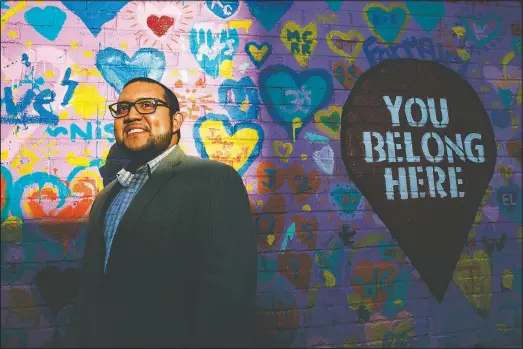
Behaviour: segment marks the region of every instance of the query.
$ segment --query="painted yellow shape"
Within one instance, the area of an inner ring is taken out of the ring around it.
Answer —
[[[382,43],[387,44],[392,44],[397,43],[410,19],[410,15],[406,6],[402,3],[397,2],[395,3],[391,3],[389,7],[382,4],[373,2],[366,5],[362,10],[364,19],[367,23],[370,30]],[[369,18],[369,10],[372,8],[378,8],[383,10],[387,12],[390,12],[396,8],[400,8],[404,10],[406,14],[405,20],[403,24],[395,38],[390,42],[386,42],[384,38],[378,33]]]
[[[11,30],[8,32],[8,36],[14,39],[18,37],[18,32],[13,30]]]
[[[470,53],[465,49],[458,49],[457,52],[459,56],[462,60],[466,61],[470,60]]]
[[[90,76],[97,77],[102,77],[101,73],[100,73],[96,67],[89,68],[81,68],[78,64],[74,64],[70,67],[72,68],[71,74],[72,72],[72,76],[78,75],[79,76],[92,77]]]
[[[301,155],[300,153],[300,158],[304,161],[308,159],[308,155],[304,153],[302,153]]]
[[[243,100],[240,106],[240,108],[243,112],[247,112],[249,105],[249,100],[247,96],[246,96],[244,100],[244,102]]]
[[[291,143],[284,143],[280,141],[274,141],[273,144],[273,149],[275,153],[279,157],[282,162],[283,163],[287,163],[288,159],[291,154],[293,150],[293,144]]]
[[[396,305],[400,307],[401,307],[405,304],[404,303],[401,299],[396,298],[398,299],[394,299],[393,302]]]
[[[258,200],[257,202],[257,206],[261,206],[259,207],[263,206],[263,201],[262,200]]]
[[[247,183],[246,187],[245,185],[247,192],[251,192],[253,189],[253,185],[249,183],[248,185]]]
[[[23,232],[22,228],[23,224],[22,220],[18,217],[14,216],[9,216],[1,225],[0,234],[1,238],[1,242],[18,243],[23,240]]]
[[[338,31],[332,31],[328,33],[326,37],[327,43],[330,49],[335,53],[343,57],[352,64],[355,62],[360,53],[363,46],[364,37],[359,31],[355,30],[351,30],[345,33]],[[357,41],[353,49],[351,54],[340,48],[333,42],[333,38],[336,42],[335,36],[340,36],[343,43],[346,41]],[[351,40],[355,38],[357,40]]]
[[[32,46],[32,40],[31,42],[30,40],[26,42],[26,48],[31,48]]]
[[[233,20],[228,23],[228,27],[232,29],[244,29],[246,33],[248,33],[253,21],[251,20]]]
[[[519,119],[517,114],[514,114],[511,121],[511,127],[513,131],[517,131],[519,127]]]
[[[27,4],[27,1],[19,1],[15,6],[7,10],[0,18],[1,23],[0,26],[0,32],[2,32],[9,19],[14,16],[17,12],[21,11]]]
[[[51,78],[55,76],[53,75],[55,75],[53,71],[48,71],[44,73],[44,77],[47,78]]]
[[[75,41],[74,41],[70,43],[70,45],[73,50],[77,50],[79,46],[79,43]]]
[[[171,75],[175,77],[176,77],[180,76],[180,72],[177,70],[173,70],[172,72],[171,70]]]
[[[501,332],[503,332],[503,333],[508,331],[509,327],[508,325],[504,324],[496,324],[497,329]]]
[[[308,204],[306,204],[302,206],[302,211],[309,212],[311,211],[311,206]]]
[[[59,116],[59,119],[62,120],[68,119],[69,115],[69,112],[65,110],[63,111],[61,111],[58,116]]]
[[[506,289],[512,289],[512,285],[514,277],[513,273],[509,270],[508,269],[504,269],[502,276],[502,286]]]
[[[264,58],[268,51],[268,47],[266,46],[264,46],[260,49],[259,49],[253,45],[248,47],[248,49],[255,61],[259,62],[260,61]]]
[[[326,270],[322,272],[325,279],[326,286],[329,287],[335,287],[336,283],[336,279],[335,277],[330,271]]]
[[[317,129],[323,133],[327,135],[334,140],[339,140],[340,135],[341,123],[342,107],[335,105],[331,105],[328,109],[320,110],[314,114],[314,122]],[[338,131],[325,124],[337,123]],[[334,114],[339,114],[339,120],[332,119],[331,121],[329,117]]]
[[[461,26],[454,26],[453,28],[452,26],[452,31],[455,33],[458,38],[458,39],[462,37],[465,33],[465,28]]]
[[[295,117],[292,121],[292,126],[293,138],[293,142],[297,141],[296,140],[296,130],[297,128],[301,128],[303,126],[303,122],[302,121],[299,117]]]
[[[90,161],[88,158],[82,157],[77,156],[74,152],[68,152],[66,156],[66,161],[70,164],[74,166],[89,166]]]
[[[219,69],[220,75],[224,78],[229,79],[233,79],[232,70],[233,72],[232,65],[232,60],[224,60],[220,65]]]
[[[8,149],[7,149],[0,151],[0,160],[3,161],[7,160],[9,155],[8,154]]]
[[[91,51],[87,50],[86,49],[83,53],[84,56],[88,58],[93,57],[93,53]]]
[[[521,82],[520,81],[520,85],[517,92],[516,97],[516,101],[518,105],[521,105],[522,103],[523,91]]]
[[[70,102],[74,109],[76,113],[84,119],[88,119],[89,118],[97,115],[99,111],[102,111],[105,107],[106,98],[98,93],[97,89],[92,85],[80,83],[75,90]]]
[[[258,133],[255,129],[249,128],[244,128],[235,132],[234,134],[228,135],[222,122],[218,120],[205,120],[199,129],[199,133],[204,147],[207,154],[210,159],[219,161],[228,164],[237,170],[243,167],[253,152],[259,139]]]
[[[74,188],[79,182],[86,178],[94,179],[95,184],[83,181],[82,184],[83,186],[87,185],[91,186],[92,192],[96,193],[103,188],[103,180],[98,170],[94,170],[90,167],[79,172],[72,180],[70,184],[70,188]]]
[[[492,296],[492,280],[490,264],[490,258],[484,250],[476,250],[471,257],[462,252],[453,275],[453,279],[464,295],[472,306],[478,309],[484,310],[488,314],[491,308]]]
[[[275,236],[274,234],[270,234],[267,236],[267,240],[268,244],[272,246],[272,245],[275,240]]]
[[[307,67],[307,61],[314,52],[318,43],[317,37],[318,33],[316,22],[312,21],[304,27],[302,27],[297,23],[293,21],[289,21],[284,26],[280,34],[280,38],[289,51],[293,54],[299,65],[303,67]]]
[[[128,43],[126,42],[121,42],[119,45],[120,47],[124,49],[128,48]]]
[[[18,169],[18,173],[21,175],[25,175],[33,172],[34,166],[40,159],[34,152],[26,148],[22,148],[19,153],[15,158],[12,163],[12,167]]]

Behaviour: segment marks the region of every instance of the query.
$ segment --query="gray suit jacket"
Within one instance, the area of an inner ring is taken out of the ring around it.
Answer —
[[[104,219],[108,206],[121,186],[115,179],[101,191],[93,204],[89,219],[83,269],[83,279],[77,299],[71,325],[65,342],[66,346],[85,347],[233,347],[252,346],[254,305],[257,275],[255,235],[248,197],[240,175],[231,167],[218,162],[185,155],[178,146],[159,165],[138,193],[122,218],[114,238],[106,272],[103,267],[105,251],[104,232]]]

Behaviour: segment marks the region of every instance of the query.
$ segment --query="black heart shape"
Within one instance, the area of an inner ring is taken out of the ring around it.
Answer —
[[[46,267],[39,271],[35,278],[35,281],[41,295],[47,306],[52,312],[55,315],[65,306],[72,301],[76,294],[78,289],[80,274],[79,269],[69,268],[63,271],[54,266],[52,267]]]

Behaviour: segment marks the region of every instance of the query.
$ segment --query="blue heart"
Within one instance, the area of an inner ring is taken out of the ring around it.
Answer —
[[[495,110],[491,112],[490,116],[491,122],[492,120],[493,125],[499,128],[505,128],[509,127],[511,123],[511,119],[509,111],[505,109],[500,109],[502,110]]]
[[[407,19],[407,15],[406,11],[402,8],[394,8],[389,12],[388,12],[381,8],[375,7],[371,7],[368,11],[368,18],[370,22],[373,26],[377,34],[383,39],[385,43],[393,43],[395,39],[400,32]]]
[[[236,171],[242,176],[260,154],[264,138],[264,132],[260,125],[252,122],[240,122],[233,125],[229,122],[227,115],[210,113],[202,117],[198,118],[193,127],[193,138],[195,142],[195,146],[201,157],[206,158],[210,158],[206,151],[203,141],[200,135],[200,128],[204,121],[209,120],[214,120],[221,121],[225,130],[229,136],[234,134],[240,130],[247,128],[255,130],[258,134],[258,140],[253,150],[242,167]]]
[[[284,122],[288,133],[291,139],[293,135],[292,126],[292,120],[297,116],[302,122],[302,127],[296,129],[296,137],[309,121],[310,121],[314,113],[328,104],[333,95],[332,75],[326,70],[322,69],[311,69],[301,72],[297,72],[284,65],[271,65],[259,73],[259,86],[261,99],[266,106],[269,113],[276,122]]]
[[[129,2],[127,1],[62,1],[65,7],[78,16],[87,27],[92,34],[96,37],[104,24],[112,20],[120,10],[122,8]]]
[[[107,48],[100,51],[96,57],[96,66],[106,81],[120,94],[126,82],[136,77],[148,77],[160,81],[164,72],[166,63],[164,53],[153,48],[143,48],[136,51],[132,58],[122,51],[112,48]]]
[[[521,188],[516,184],[509,184],[498,188],[496,191],[496,197],[497,203],[501,211],[505,216],[511,220],[516,223],[521,223],[522,219],[522,199]]]
[[[218,91],[219,99],[220,104],[225,108],[233,120],[253,120],[258,118],[258,107],[259,103],[258,92],[255,84],[250,77],[246,76],[237,81],[228,79],[223,81]],[[247,101],[247,110],[242,110],[242,102]],[[230,90],[233,96],[233,100],[229,100],[228,95]]]
[[[350,184],[337,184],[330,194],[331,201],[333,202],[335,206],[341,209],[342,213],[349,214],[353,213],[358,207],[360,203],[361,198],[361,194],[356,187]]]
[[[206,3],[207,8],[217,16],[222,19],[226,19],[232,16],[236,13],[238,9],[240,4],[238,0],[228,1],[215,1],[208,0]]]
[[[259,1],[250,0],[246,2],[250,12],[262,25],[269,32],[279,20],[288,10],[292,5],[294,1],[278,1],[277,5],[276,7],[274,2],[261,0]]]
[[[39,8],[33,8],[25,12],[24,16],[26,21],[40,34],[51,41],[55,40],[62,28],[67,17],[65,12],[54,6],[47,6],[43,9]]]
[[[445,4],[440,1],[406,1],[406,6],[411,14],[421,27],[427,34],[431,34],[432,29],[437,25],[440,20],[445,14]]]
[[[259,44],[255,42],[248,42],[245,46],[245,50],[252,63],[258,68],[260,68],[270,55],[272,52],[272,45],[269,43],[265,42],[261,44]],[[265,47],[267,47],[267,51],[265,55],[263,56],[261,60],[257,61],[254,57],[252,53],[250,51],[250,47],[254,47],[258,50],[261,50]]]
[[[478,17],[471,15],[463,16],[462,19],[464,23],[466,31],[465,39],[467,40],[470,39],[478,48],[482,48],[486,46],[488,42],[497,37],[498,37],[501,25],[501,17],[496,14],[489,14],[489,15]],[[474,26],[478,25],[482,28],[476,28],[485,31],[486,24],[490,21],[494,21],[496,23],[494,28],[489,34],[481,33],[481,39],[476,38],[476,30],[471,29],[471,21]]]
[[[340,8],[343,2],[344,1],[336,0],[337,1],[331,0],[326,0],[327,4],[332,11],[337,12]]]
[[[197,30],[197,29],[193,27],[190,33],[190,49],[195,58],[198,63],[207,74],[214,78],[219,76],[221,63],[226,60],[232,60],[236,53],[239,43],[239,37],[236,29],[230,30],[222,29],[221,34],[215,34],[209,29],[205,30],[201,28]]]

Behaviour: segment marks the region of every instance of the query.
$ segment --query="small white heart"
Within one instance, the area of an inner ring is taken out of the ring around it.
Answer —
[[[328,174],[332,175],[334,168],[334,151],[329,145],[325,145],[321,150],[313,152],[313,158],[315,162],[319,167],[323,171]]]

